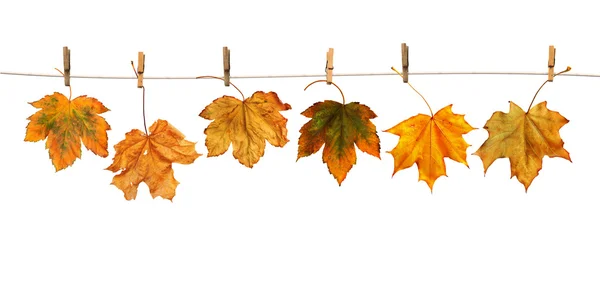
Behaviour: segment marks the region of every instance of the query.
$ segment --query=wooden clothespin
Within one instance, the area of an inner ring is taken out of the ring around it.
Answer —
[[[334,68],[333,65],[333,59],[334,49],[330,47],[327,53],[326,70],[326,82],[329,86],[330,85],[332,84],[332,72]]]
[[[137,87],[140,88],[144,87],[143,86],[143,80],[145,68],[145,56],[143,52],[138,52],[138,68],[137,66],[138,80]]]
[[[63,56],[64,70],[63,75],[64,73],[64,78],[65,86],[70,86],[70,49],[66,46],[64,46],[63,49]]]
[[[551,82],[553,81],[554,75],[555,58],[556,50],[553,45],[550,45],[549,48],[548,68],[548,81]]]
[[[227,46],[223,47],[223,57],[224,77],[224,84],[227,88],[230,84],[230,50]]]
[[[402,73],[403,81],[404,83],[408,83],[408,74],[409,76],[408,69],[409,65],[408,52],[409,47],[405,44],[407,43],[402,43],[401,47],[402,57]]]

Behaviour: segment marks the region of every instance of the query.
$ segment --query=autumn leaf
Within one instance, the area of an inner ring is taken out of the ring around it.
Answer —
[[[489,132],[489,137],[474,154],[480,157],[484,166],[484,174],[495,159],[508,157],[511,165],[511,178],[516,175],[518,180],[525,186],[526,191],[541,169],[543,156],[558,157],[571,161],[569,154],[563,147],[564,143],[559,134],[559,129],[569,121],[557,112],[547,109],[546,102],[539,103],[526,113],[516,104],[510,102],[509,114],[499,111],[495,112],[483,127]]]
[[[233,156],[243,165],[252,168],[264,154],[266,139],[272,146],[282,147],[288,142],[286,124],[288,120],[278,112],[291,109],[290,105],[281,101],[275,92],[267,92],[258,91],[243,101],[230,96],[224,96],[215,100],[202,111],[199,116],[209,120],[213,120],[205,130],[206,138],[205,144],[208,150],[208,157],[218,156],[226,152],[233,143]]]
[[[356,162],[355,144],[360,150],[380,159],[380,141],[375,126],[370,120],[377,116],[368,106],[353,102],[345,105],[335,101],[327,100],[323,102],[317,102],[301,113],[305,116],[312,119],[301,127],[298,145],[298,159],[311,155],[319,151],[324,143],[323,161],[340,186],[347,174]]]
[[[424,180],[432,191],[435,180],[441,176],[446,176],[446,170],[444,158],[448,157],[455,161],[468,165],[466,158],[466,150],[469,146],[465,141],[462,136],[474,129],[465,120],[463,115],[453,113],[451,109],[452,105],[448,105],[437,112],[433,117],[422,114],[417,115],[410,118],[385,131],[400,136],[397,146],[393,150],[388,152],[394,157],[394,170],[393,175],[397,172],[412,166],[416,162],[419,172],[419,180]]]
[[[56,171],[62,170],[74,163],[76,159],[81,157],[81,142],[95,154],[105,158],[109,155],[107,149],[108,143],[107,130],[110,130],[110,126],[100,114],[109,111],[106,107],[96,99],[84,95],[71,100],[61,93],[55,92],[37,101],[29,103],[34,107],[40,109],[28,118],[29,122],[26,128],[25,141],[36,142],[46,139],[46,147]]]
[[[186,140],[184,135],[166,121],[158,119],[149,129],[150,135],[136,129],[126,133],[126,138],[114,146],[116,153],[112,164],[106,169],[120,174],[114,176],[112,183],[124,192],[126,200],[136,199],[138,186],[142,181],[146,183],[153,198],[160,196],[165,199],[171,200],[175,195],[175,190],[179,183],[174,177],[174,172],[172,168],[172,163],[191,164],[201,155],[196,152],[194,143]]]

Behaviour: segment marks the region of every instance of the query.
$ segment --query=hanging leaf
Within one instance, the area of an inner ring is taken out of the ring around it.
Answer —
[[[474,129],[465,120],[463,115],[453,113],[451,109],[452,105],[448,105],[440,110],[432,117],[428,115],[420,114],[410,118],[385,131],[400,136],[397,146],[393,150],[388,152],[394,157],[394,170],[393,175],[397,172],[412,166],[416,162],[419,172],[419,180],[424,180],[432,191],[435,180],[441,176],[446,176],[446,170],[444,158],[448,157],[455,161],[462,163],[468,167],[466,156],[466,150],[469,146],[464,140],[462,135],[467,133]]]
[[[218,156],[226,152],[233,143],[233,156],[243,165],[252,168],[264,154],[266,139],[272,146],[282,147],[288,142],[286,124],[288,120],[278,112],[291,109],[290,105],[281,101],[275,92],[266,93],[259,91],[243,101],[230,96],[224,96],[215,100],[200,113],[201,117],[209,120],[213,120],[205,130],[206,138],[205,142],[209,157]]]
[[[347,104],[342,104],[335,101],[327,100],[323,102],[317,102],[303,112],[302,115],[312,119],[301,127],[298,148],[298,159],[311,155],[319,151],[321,147],[325,145],[322,158],[324,163],[326,163],[330,173],[334,176],[340,186],[347,174],[356,162],[355,144],[360,150],[380,159],[380,142],[375,125],[369,120],[376,117],[375,113],[367,106],[354,102]]]
[[[150,135],[136,129],[126,133],[126,138],[114,146],[116,153],[112,164],[106,169],[116,173],[120,171],[118,175],[114,175],[112,183],[124,192],[126,200],[136,199],[138,186],[142,181],[146,183],[153,198],[160,196],[165,199],[171,200],[175,195],[175,190],[179,183],[174,177],[174,172],[172,168],[172,163],[191,164],[201,155],[196,152],[194,143],[186,140],[184,135],[166,121],[158,119],[150,128]]]
[[[510,102],[509,114],[499,111],[495,112],[483,127],[489,132],[489,137],[474,154],[480,157],[483,163],[485,172],[496,159],[508,157],[511,165],[511,178],[516,175],[519,182],[523,184],[526,190],[542,168],[542,156],[559,157],[571,161],[569,154],[563,147],[564,143],[559,135],[559,129],[569,122],[560,113],[547,109],[546,102],[539,103],[526,113],[516,104]]]
[[[36,142],[46,139],[46,147],[56,171],[62,170],[74,163],[76,159],[81,157],[81,142],[95,154],[105,158],[109,155],[107,149],[108,143],[107,130],[110,130],[110,126],[100,114],[109,111],[106,107],[96,99],[84,95],[71,100],[61,93],[55,92],[37,101],[29,103],[34,107],[40,109],[28,118],[29,122],[26,128],[25,141]]]

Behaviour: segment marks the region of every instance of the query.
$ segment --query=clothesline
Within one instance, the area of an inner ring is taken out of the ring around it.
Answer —
[[[409,75],[534,75],[547,76],[548,72],[487,72],[449,71],[447,72],[409,72]],[[326,74],[281,74],[279,75],[231,75],[230,78],[235,79],[263,79],[292,78],[311,78],[324,77]],[[339,77],[357,77],[380,76],[397,76],[397,74],[392,72],[380,73],[335,73],[334,76]],[[138,79],[134,76],[111,76],[89,75],[71,75],[70,78],[97,79]],[[0,75],[25,76],[32,77],[64,77],[60,74],[23,73],[19,72],[0,72]],[[196,76],[145,76],[144,80],[177,80],[196,79]],[[600,74],[569,73],[565,73],[560,76],[589,77],[600,77]]]

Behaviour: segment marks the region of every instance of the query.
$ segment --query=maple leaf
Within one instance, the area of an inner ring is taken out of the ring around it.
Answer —
[[[453,113],[451,109],[452,105],[448,105],[437,112],[433,117],[422,114],[417,115],[410,118],[385,131],[400,136],[397,146],[393,150],[388,152],[394,157],[394,170],[393,175],[397,172],[409,167],[416,163],[419,171],[419,180],[424,180],[432,191],[435,180],[443,175],[446,176],[446,170],[444,158],[448,157],[455,161],[468,165],[466,158],[466,150],[469,146],[465,141],[462,136],[474,129],[465,120],[463,115]]]
[[[347,174],[356,162],[356,153],[354,143],[362,151],[380,159],[380,141],[375,126],[370,120],[377,116],[368,106],[355,102],[344,104],[330,100],[322,102],[317,102],[300,114],[312,119],[302,126],[298,146],[298,159],[311,155],[319,151],[324,143],[323,161],[340,186]]]
[[[126,200],[136,199],[138,185],[142,181],[146,183],[153,198],[160,196],[164,199],[172,200],[175,195],[175,190],[179,183],[174,177],[174,172],[172,168],[172,163],[189,164],[193,163],[201,154],[197,153],[195,149],[196,143],[184,140],[185,136],[165,120],[158,119],[149,129],[151,134],[147,135],[142,131],[135,129],[127,133],[125,139],[114,146],[116,152],[111,165],[106,169],[115,172],[122,171],[113,177],[112,183],[124,192]]]
[[[46,139],[46,147],[56,171],[62,170],[74,163],[76,159],[81,157],[81,142],[95,154],[105,158],[109,155],[107,149],[108,143],[107,130],[110,130],[110,126],[100,114],[109,110],[97,99],[83,95],[71,100],[61,93],[55,92],[44,97],[37,101],[28,103],[39,110],[28,118],[29,122],[26,128],[25,141],[36,142]]]
[[[264,154],[266,139],[272,146],[282,147],[288,142],[286,124],[288,120],[278,112],[291,109],[290,105],[281,101],[275,92],[267,92],[257,91],[249,98],[242,100],[229,96],[224,96],[215,100],[198,115],[209,120],[215,120],[203,131],[206,135],[205,143],[208,150],[208,157],[218,156],[226,152],[232,143],[233,146],[233,156],[243,165],[252,168]]]
[[[517,105],[510,101],[510,108],[508,114],[500,111],[495,112],[483,127],[489,132],[489,137],[474,154],[480,157],[484,166],[484,174],[495,159],[508,157],[511,165],[511,178],[516,175],[518,180],[525,186],[526,191],[541,169],[543,156],[558,157],[571,161],[569,154],[563,147],[564,143],[559,134],[559,129],[569,121],[557,112],[547,109],[546,102],[538,103],[526,113]]]

